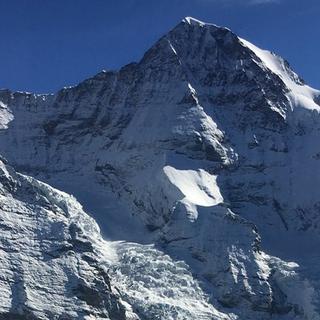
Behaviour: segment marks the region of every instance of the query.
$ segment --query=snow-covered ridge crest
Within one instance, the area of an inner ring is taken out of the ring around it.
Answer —
[[[184,17],[186,18],[182,19],[182,21],[187,23],[191,25],[196,25],[200,26],[198,25],[202,26],[206,24],[206,23],[203,22],[199,20],[189,16],[190,17]]]
[[[263,50],[252,44],[246,40],[242,39],[241,38],[241,42],[251,50],[253,51],[266,67],[279,76],[284,82],[286,86],[290,91],[289,93],[289,97],[291,101],[292,107],[298,107],[309,108],[313,110],[320,112],[320,105],[315,100],[320,95],[320,91],[312,88],[306,85],[301,81],[296,73],[288,68],[284,59],[266,50]]]
[[[215,24],[211,23],[204,22],[192,17],[189,16],[182,19],[182,22],[189,24],[189,25],[198,27],[211,26],[222,29],[229,30],[230,32],[230,29],[225,27],[219,26]]]

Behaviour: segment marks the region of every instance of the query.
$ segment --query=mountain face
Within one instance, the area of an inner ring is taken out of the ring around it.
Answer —
[[[1,233],[0,245],[1,249],[1,278],[0,319],[89,319],[89,315],[95,319],[126,319],[126,311],[119,298],[113,291],[107,271],[108,264],[111,260],[112,252],[108,245],[100,236],[98,227],[94,220],[84,213],[81,206],[74,198],[30,177],[18,174],[10,167],[0,161]],[[109,255],[104,252],[109,248]]]
[[[260,49],[226,29],[187,17],[149,49],[139,63],[132,63],[117,71],[102,72],[74,87],[65,88],[54,94],[44,95],[0,90],[0,152],[20,174],[3,164],[1,168],[1,258],[4,269],[0,317],[17,314],[23,318],[50,319],[77,319],[85,316],[89,319],[249,319],[320,319],[319,245],[320,203],[317,188],[320,182],[320,154],[318,143],[320,136],[320,91],[308,87],[281,57]],[[98,227],[73,198],[52,188],[36,179],[74,195],[99,224],[105,240],[100,237]],[[51,295],[55,304],[48,305]],[[17,241],[13,235],[26,241]]]

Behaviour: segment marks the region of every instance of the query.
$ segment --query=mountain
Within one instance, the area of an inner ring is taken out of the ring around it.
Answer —
[[[187,17],[150,48],[139,62],[130,64],[117,71],[104,71],[74,87],[65,88],[54,94],[41,95],[0,90],[0,152],[15,169],[22,173],[17,175],[46,188],[40,180],[75,196],[89,214],[98,222],[105,240],[101,239],[96,225],[82,210],[77,209],[77,220],[86,219],[95,231],[88,231],[86,240],[94,247],[88,251],[99,263],[108,265],[107,273],[109,281],[102,305],[92,308],[78,303],[87,303],[66,285],[64,290],[59,290],[55,300],[60,307],[65,305],[66,296],[76,300],[77,312],[87,311],[93,319],[113,316],[113,310],[118,310],[115,318],[140,319],[320,319],[319,247],[320,207],[317,190],[320,174],[320,155],[318,145],[320,134],[320,92],[306,85],[285,60],[240,38],[228,29]],[[43,193],[42,187],[28,196],[26,215],[38,220],[37,198]],[[29,307],[33,316],[42,319],[50,316],[44,315],[45,305],[38,306],[28,294],[23,303]],[[98,262],[94,262],[87,274],[90,290],[101,292],[93,278]],[[55,222],[43,214],[38,230],[51,229]],[[39,269],[48,268],[52,274],[55,267],[38,255]],[[0,311],[15,309],[13,302],[9,302],[10,291],[6,291],[7,299]],[[73,264],[71,256],[63,254],[58,263]],[[8,190],[3,204],[16,197],[13,190]],[[11,282],[16,283],[26,271],[23,266]],[[0,212],[6,226],[11,221],[5,211]],[[16,263],[17,257],[5,256],[6,263]],[[42,256],[44,248],[35,242],[34,246]],[[73,277],[78,277],[79,270],[72,270]],[[61,315],[52,307],[53,316]],[[72,223],[73,217],[67,217],[66,223]],[[81,249],[76,254],[83,260]],[[32,253],[25,249],[25,257]],[[26,315],[20,307],[19,315]]]

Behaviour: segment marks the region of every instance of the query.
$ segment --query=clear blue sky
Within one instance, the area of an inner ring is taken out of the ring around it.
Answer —
[[[229,27],[236,33],[259,46],[276,52],[285,57],[299,74],[311,85],[320,89],[320,0],[143,0],[0,0],[0,42],[0,87],[35,92],[53,92],[61,87],[75,84],[103,69],[116,69],[127,63],[139,60],[145,51],[162,35],[177,24],[185,16],[192,16],[201,20]]]

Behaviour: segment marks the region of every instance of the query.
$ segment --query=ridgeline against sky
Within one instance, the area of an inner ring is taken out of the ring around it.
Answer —
[[[230,28],[236,33],[262,47],[273,50],[287,59],[298,73],[312,86],[320,88],[319,72],[320,68],[318,61],[320,44],[317,40],[320,28],[320,0],[224,0],[165,0],[161,1],[133,0],[104,1],[100,0],[87,1],[83,0],[56,1],[42,0],[13,0],[0,2],[1,19],[0,24],[0,35],[3,48],[0,52],[0,68],[1,72],[0,87],[33,92],[52,92],[64,86],[73,85],[103,69],[115,69],[127,63],[139,60],[146,49],[179,20],[189,15]]]

